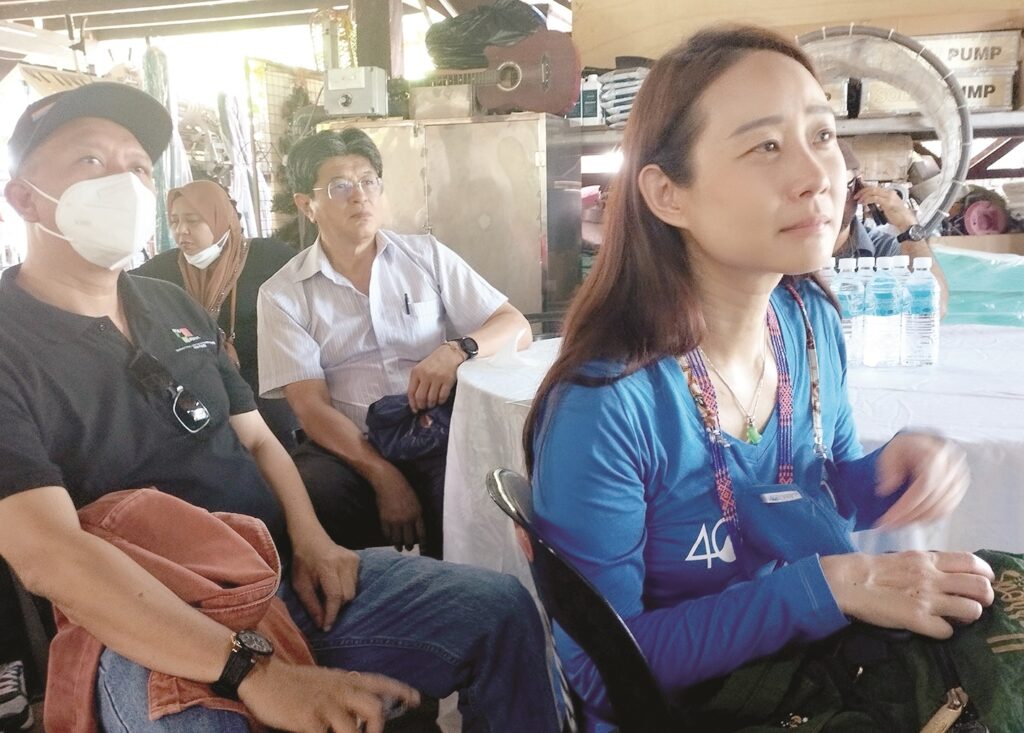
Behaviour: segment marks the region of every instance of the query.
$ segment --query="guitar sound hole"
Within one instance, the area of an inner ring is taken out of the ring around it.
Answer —
[[[522,72],[518,64],[511,62],[506,62],[499,67],[497,71],[498,86],[505,91],[511,91],[517,88],[522,81]]]

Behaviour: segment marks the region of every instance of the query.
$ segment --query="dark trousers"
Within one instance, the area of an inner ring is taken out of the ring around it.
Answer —
[[[327,532],[336,543],[351,549],[360,549],[390,544],[382,533],[374,490],[367,480],[344,461],[312,441],[308,440],[299,446],[292,456],[305,484],[318,517]],[[395,462],[396,466],[406,478],[420,501],[427,538],[420,548],[421,555],[440,559],[442,555],[442,528],[444,483],[446,456]]]
[[[295,433],[299,426],[297,419],[288,404],[286,399],[280,398],[274,399],[256,398],[258,409],[265,422],[287,451],[291,452],[297,447]]]
[[[51,604],[43,598],[31,596],[25,591],[21,598],[16,590],[12,573],[7,563],[0,558],[0,664],[21,659],[24,663],[29,696],[41,695],[45,684],[45,646],[55,633]],[[35,605],[26,611],[32,614],[32,626],[27,626],[23,601]]]
[[[0,560],[0,662],[7,662],[27,658],[28,646],[22,618],[22,612],[7,562]]]

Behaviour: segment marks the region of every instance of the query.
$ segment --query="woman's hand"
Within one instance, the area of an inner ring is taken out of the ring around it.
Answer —
[[[917,522],[933,521],[949,515],[961,501],[970,483],[970,476],[964,452],[956,443],[934,435],[907,432],[896,435],[881,453],[878,461],[876,494],[883,497],[891,494],[904,485],[908,485],[907,490],[876,523],[876,527],[889,529]]]
[[[868,623],[887,628],[904,629],[935,638],[949,638],[953,632],[952,623],[971,623],[979,618],[984,608],[993,602],[994,596],[991,584],[995,576],[989,565],[973,554],[962,552],[930,552],[910,551],[877,555],[852,554],[822,557],[821,564],[827,582],[840,608],[844,614]]]

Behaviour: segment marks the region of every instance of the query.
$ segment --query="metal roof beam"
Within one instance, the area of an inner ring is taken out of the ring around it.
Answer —
[[[317,10],[316,2],[297,2],[293,0],[250,0],[241,2],[237,1],[225,4],[194,6],[120,12],[113,14],[72,13],[76,26],[80,26],[84,19],[88,19],[87,28],[95,30],[134,26],[200,22],[252,18],[273,15],[305,13],[310,15]],[[55,30],[64,28],[64,18],[44,19],[44,27]],[[343,3],[337,7],[347,7]]]
[[[0,0],[0,19],[58,18],[68,14],[74,15],[118,13],[124,11],[132,11],[174,8],[214,6],[238,1],[236,0],[210,0],[206,2],[199,0],[35,0],[28,2],[22,1]]]
[[[310,12],[255,17],[205,21],[196,23],[183,23],[127,26],[93,30],[86,26],[86,35],[98,41],[119,39],[142,38],[192,34],[228,32],[273,27],[308,25]]]
[[[40,54],[45,55],[57,61],[56,65],[74,66],[75,60],[74,52],[69,49],[70,43],[65,34],[58,33],[10,22],[0,21],[0,51],[5,55],[21,55]]]

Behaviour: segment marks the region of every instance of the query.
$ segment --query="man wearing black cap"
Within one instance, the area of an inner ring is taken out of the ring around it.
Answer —
[[[0,528],[0,553],[30,590],[48,598],[104,644],[96,696],[99,723],[108,730],[153,731],[248,730],[242,716],[198,706],[151,721],[146,703],[147,669],[214,685],[218,696],[240,698],[255,718],[271,727],[289,730],[380,731],[385,702],[415,703],[415,687],[437,698],[460,688],[467,730],[557,730],[557,717],[545,669],[543,630],[528,594],[510,577],[380,550],[353,553],[332,543],[316,518],[294,465],[256,412],[251,392],[219,348],[216,323],[181,290],[169,284],[121,273],[122,266],[153,232],[152,162],[167,145],[171,127],[167,113],[148,95],[120,84],[96,83],[41,100],[25,110],[11,138],[12,179],[4,190],[8,201],[27,223],[29,245],[25,262],[0,276]],[[205,509],[252,515],[264,521],[291,567],[279,593],[322,664],[397,678],[289,665],[271,655],[250,631],[233,632],[187,605],[115,546],[81,529],[76,510],[111,492],[150,485]]]

